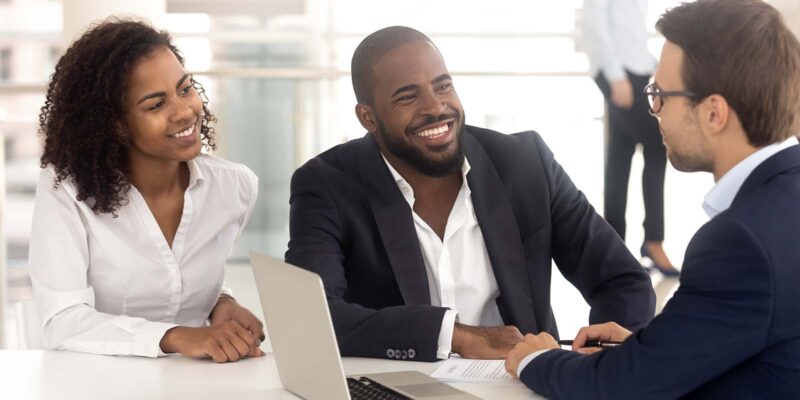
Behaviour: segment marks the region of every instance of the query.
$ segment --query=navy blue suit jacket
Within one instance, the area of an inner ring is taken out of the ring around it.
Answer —
[[[317,273],[322,276],[341,355],[386,358],[400,356],[427,361],[436,360],[437,341],[445,309],[431,306],[426,271],[410,208],[389,171],[371,134],[335,147],[307,162],[294,173],[291,184],[290,240],[286,261]],[[654,296],[650,280],[610,226],[597,215],[582,193],[577,190],[538,135],[532,132],[508,135],[468,126],[463,135],[463,150],[472,168],[467,177],[476,214],[501,295],[496,301],[505,324],[515,325],[524,333],[547,331],[557,336],[556,324],[550,304],[551,259],[555,260],[564,276],[578,288],[591,307],[590,322],[617,321],[633,329],[646,325],[654,314]]]
[[[780,152],[766,160],[754,170],[741,187],[729,209],[721,213],[700,228],[687,248],[679,289],[660,314],[645,328],[634,333],[623,345],[589,356],[558,350],[547,352],[532,361],[522,372],[521,378],[530,388],[550,398],[587,399],[704,398],[737,399],[741,398],[800,399],[800,241],[800,144]]]

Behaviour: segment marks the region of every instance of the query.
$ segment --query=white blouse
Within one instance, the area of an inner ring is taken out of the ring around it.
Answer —
[[[116,219],[109,213],[96,214],[86,202],[76,200],[77,190],[72,181],[63,180],[55,190],[53,168],[42,169],[38,182],[31,236],[29,260],[33,289],[41,325],[42,340],[46,348],[112,355],[133,355],[155,357],[161,354],[160,341],[167,330],[176,326],[202,327],[223,290],[224,265],[233,245],[251,216],[257,199],[258,179],[248,167],[208,155],[202,154],[189,163],[190,181],[184,195],[183,213],[171,249],[140,192],[132,186],[127,195],[128,202],[118,209]]]

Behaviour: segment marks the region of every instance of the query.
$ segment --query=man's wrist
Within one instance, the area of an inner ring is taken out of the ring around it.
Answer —
[[[524,369],[536,358],[542,354],[553,349],[543,349],[530,354],[521,360],[516,372],[518,377],[520,377]]]

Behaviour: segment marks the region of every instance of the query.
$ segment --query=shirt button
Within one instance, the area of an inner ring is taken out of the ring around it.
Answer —
[[[405,360],[406,359],[408,358],[408,351],[406,350],[402,350],[402,354],[401,358]]]
[[[395,353],[393,349],[387,349],[386,354],[389,359],[394,358]]]
[[[399,360],[400,358],[401,360],[402,355],[401,351],[399,349],[395,349],[395,359]]]
[[[411,348],[413,349],[408,349],[408,358],[410,359],[414,359],[416,354],[415,349]]]

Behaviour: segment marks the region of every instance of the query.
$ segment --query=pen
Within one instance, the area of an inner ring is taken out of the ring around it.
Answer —
[[[584,347],[597,347],[602,348],[613,347],[623,343],[622,342],[612,341],[591,340],[587,340],[584,345]],[[558,340],[558,344],[564,346],[570,346],[573,344],[573,340]]]

